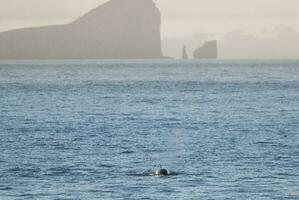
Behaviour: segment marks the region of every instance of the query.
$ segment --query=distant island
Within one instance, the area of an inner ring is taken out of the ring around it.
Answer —
[[[216,40],[212,40],[204,43],[204,45],[193,52],[193,55],[195,59],[216,59],[218,57],[218,53],[217,42]]]
[[[217,42],[216,40],[209,40],[211,41],[206,41],[200,48],[196,49],[193,53],[193,58],[196,59],[217,59],[218,55],[218,51]],[[187,51],[187,47],[185,44],[182,48],[182,59],[188,59],[189,57]]]
[[[0,59],[139,59],[162,58],[160,30],[161,18],[160,11],[152,0],[111,0],[89,12],[82,17],[69,24],[34,28],[27,28],[9,31],[0,33]]]

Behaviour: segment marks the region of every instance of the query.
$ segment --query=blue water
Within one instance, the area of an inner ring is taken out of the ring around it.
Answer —
[[[174,199],[203,200],[294,199],[299,199],[299,60],[252,61],[116,61],[0,61],[0,200],[46,200],[136,199],[161,200]],[[160,164],[168,168],[173,174],[166,177],[149,176],[149,172],[155,169]]]

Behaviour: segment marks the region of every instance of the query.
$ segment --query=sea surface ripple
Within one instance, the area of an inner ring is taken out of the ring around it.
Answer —
[[[299,60],[271,60],[241,61],[237,60],[197,61],[154,60],[142,61],[76,60],[62,61],[0,61],[0,200],[61,200],[126,199],[171,200],[176,199],[201,200],[249,200],[299,200]],[[175,175],[166,177],[149,176],[149,172],[160,164],[168,168]]]

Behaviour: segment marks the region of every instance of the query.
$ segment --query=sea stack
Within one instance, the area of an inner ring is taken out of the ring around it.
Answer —
[[[110,1],[96,8],[70,24],[44,27],[19,29],[0,33],[0,59],[139,59],[162,58],[160,31],[161,18],[160,13],[153,0],[110,0]]]
[[[203,46],[196,50],[195,50],[193,54],[195,59],[216,59],[218,57],[218,53],[217,42],[216,40],[211,40],[213,41],[209,41],[205,42]]]
[[[182,59],[188,59],[187,48],[185,44],[182,49]]]

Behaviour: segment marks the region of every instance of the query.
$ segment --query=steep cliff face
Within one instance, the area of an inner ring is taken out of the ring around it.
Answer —
[[[211,41],[209,41],[205,42],[203,46],[196,50],[195,50],[193,54],[195,59],[216,59],[218,55],[217,41],[213,40]]]
[[[42,27],[36,28],[27,28],[0,33],[0,59],[135,59],[158,58],[162,57],[161,49],[160,28],[161,20],[159,11],[152,0],[110,0],[110,1],[89,12],[82,17],[71,23],[66,25]]]

